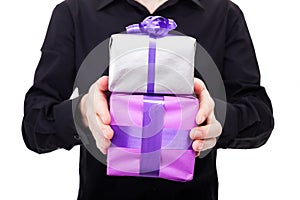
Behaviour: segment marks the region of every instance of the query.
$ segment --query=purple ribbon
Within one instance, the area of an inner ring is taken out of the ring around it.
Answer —
[[[143,105],[143,117],[142,140],[141,150],[140,171],[141,176],[155,177],[159,175],[160,161],[161,150],[162,136],[162,132],[164,124],[164,119],[165,111],[163,103],[163,96],[151,96],[145,95]]]
[[[176,23],[172,19],[168,19],[160,16],[149,16],[140,23],[131,25],[126,28],[127,33],[134,34],[144,34],[149,35],[150,39],[149,43],[148,64],[147,91],[147,95],[144,96],[143,113],[143,124],[142,133],[141,148],[140,171],[140,176],[156,177],[159,175],[160,161],[161,148],[162,142],[162,138],[164,122],[164,117],[165,111],[163,103],[163,96],[149,96],[149,94],[154,94],[155,74],[156,50],[156,38],[165,37],[169,32],[177,27]],[[162,103],[157,103],[160,101]]]
[[[112,146],[126,148],[130,148],[137,149],[141,148],[142,144],[142,138],[133,135],[141,135],[143,128],[140,127],[126,126],[111,125],[112,128],[114,132],[118,133],[119,134],[115,134],[112,140]],[[186,136],[189,134],[190,130],[180,130],[169,128],[164,128],[162,131],[162,140],[161,145],[162,146],[157,149],[152,149],[155,151],[161,149],[159,148],[165,149],[165,148],[169,149],[184,150],[192,150],[192,145],[191,147],[192,141]],[[131,133],[130,135],[127,133]]]
[[[155,75],[155,69],[156,51],[156,44],[155,39],[151,38],[150,37],[149,45],[148,62],[148,69],[147,86],[147,94],[152,94],[154,93]]]

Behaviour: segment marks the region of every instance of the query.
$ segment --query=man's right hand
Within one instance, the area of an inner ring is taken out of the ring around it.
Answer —
[[[108,76],[103,76],[96,81],[90,88],[88,93],[83,96],[80,103],[80,108],[81,114],[83,118],[83,124],[90,129],[95,140],[98,148],[103,154],[107,154],[107,150],[110,145],[111,141],[110,141],[113,136],[113,131],[109,125],[111,121],[110,113],[108,107],[107,97],[105,93],[108,89]]]

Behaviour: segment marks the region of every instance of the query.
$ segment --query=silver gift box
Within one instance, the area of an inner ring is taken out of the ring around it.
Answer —
[[[161,94],[193,94],[194,90],[194,60],[196,48],[196,41],[193,37],[174,35],[168,35],[162,38],[155,39],[156,45],[154,93]],[[149,43],[151,39],[148,35],[122,34],[113,34],[110,39],[109,59],[109,90],[113,92],[140,93],[147,93],[148,65]]]

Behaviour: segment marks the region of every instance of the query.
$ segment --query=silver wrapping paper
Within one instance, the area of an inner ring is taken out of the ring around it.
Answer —
[[[194,60],[196,48],[196,41],[194,38],[187,36],[169,35],[165,37],[156,39],[156,51],[155,74],[154,92],[158,94],[193,94],[194,90]],[[109,90],[112,92],[139,93],[147,93],[148,62],[149,44],[150,38],[146,35],[122,34],[115,34],[110,37],[109,62]]]

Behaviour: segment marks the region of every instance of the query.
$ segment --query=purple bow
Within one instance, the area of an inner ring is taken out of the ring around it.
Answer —
[[[130,25],[126,27],[127,34],[128,33],[141,33],[149,35],[151,37],[156,38],[163,37],[167,35],[169,31],[174,30],[177,26],[177,25],[174,20],[166,18],[159,16],[150,16],[146,18],[141,22],[142,23]]]

